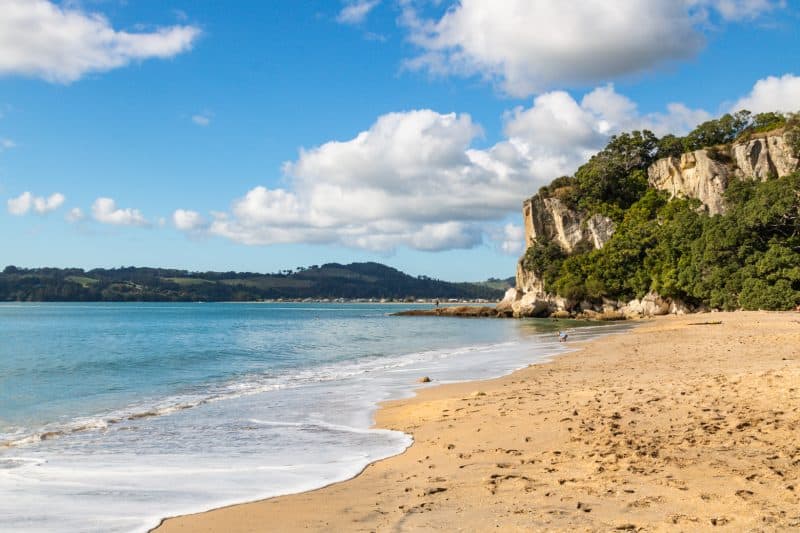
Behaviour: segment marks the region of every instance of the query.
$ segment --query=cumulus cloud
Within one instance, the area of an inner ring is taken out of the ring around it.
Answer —
[[[203,112],[203,113],[192,115],[191,119],[193,123],[199,126],[205,127],[210,125],[212,117],[212,114],[208,112]]]
[[[169,58],[189,50],[201,32],[198,28],[191,26],[173,26],[158,28],[151,32],[130,32],[114,29],[108,20],[99,14],[85,12],[67,5],[58,5],[47,0],[1,0],[0,5],[0,74],[39,77],[50,82],[67,83],[75,81],[90,72],[102,72],[127,65],[132,62],[155,58]]]
[[[757,81],[750,93],[737,101],[732,107],[732,111],[746,109],[755,113],[774,111],[789,112],[800,112],[800,78],[792,74],[786,74],[780,77],[772,76]]]
[[[191,210],[178,209],[174,211],[172,218],[174,226],[178,229],[184,231],[194,231],[205,227],[206,223],[201,214]]]
[[[19,216],[25,215],[32,211],[38,214],[46,214],[59,208],[65,202],[65,197],[63,194],[56,192],[47,197],[39,197],[35,196],[30,192],[26,191],[16,198],[12,198],[7,201],[7,206],[9,213]]]
[[[138,209],[127,208],[123,209],[116,206],[116,202],[111,198],[101,197],[96,199],[92,206],[92,214],[95,220],[104,224],[134,226],[148,226],[149,222],[145,218]]]
[[[783,0],[689,0],[688,4],[712,9],[719,13],[722,18],[726,20],[752,20],[772,11],[779,8],[785,7],[786,2]]]
[[[703,33],[709,12],[718,13],[723,20],[752,19],[783,4],[772,0],[625,0],[610,2],[606,0],[505,0],[501,2],[487,2],[483,0],[462,0],[452,4],[440,18],[425,18],[411,1],[403,2],[402,22],[409,32],[409,39],[421,52],[406,62],[407,67],[440,75],[478,76],[496,83],[508,94],[519,97],[540,93],[555,86],[594,84],[692,57],[703,48],[705,41]]]
[[[80,208],[76,207],[69,210],[65,216],[65,220],[70,223],[76,223],[84,220],[85,216],[83,212]]]
[[[369,13],[380,3],[380,0],[347,0],[344,6],[338,14],[336,18],[337,21],[344,24],[358,24],[364,21]]]
[[[422,49],[422,53],[407,63],[411,68],[428,70],[435,74],[479,75],[499,82],[503,90],[514,96],[525,96],[561,84],[581,84],[598,82],[621,75],[642,71],[669,61],[690,58],[702,48],[704,40],[695,27],[695,22],[683,3],[670,0],[608,2],[604,0],[510,0],[492,3],[481,0],[464,0],[452,6],[439,20],[422,20],[407,3],[403,19],[410,31],[410,40]]]
[[[502,232],[498,232],[498,241],[500,251],[508,255],[519,255],[522,251],[524,247],[524,227],[510,223],[509,223],[502,227]]]
[[[479,154],[469,149],[473,141],[482,131],[466,114],[441,114],[427,109],[382,115],[370,128],[347,141],[335,141],[301,152],[298,160],[285,164],[284,171],[292,184],[292,190],[256,187],[234,203],[230,215],[216,215],[209,231],[248,244],[267,244],[277,242],[336,242],[350,246],[385,251],[401,245],[423,250],[471,247],[481,242],[482,236],[474,221],[494,219],[507,211],[509,205],[516,205],[528,187],[518,179],[511,179],[484,167]]]

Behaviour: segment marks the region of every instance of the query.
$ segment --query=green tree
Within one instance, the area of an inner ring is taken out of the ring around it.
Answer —
[[[626,209],[642,196],[647,188],[646,168],[653,162],[658,150],[658,140],[652,132],[645,130],[613,136],[605,149],[595,155],[585,164],[579,168],[575,175],[580,200],[579,205],[588,211],[603,212],[605,205]]]

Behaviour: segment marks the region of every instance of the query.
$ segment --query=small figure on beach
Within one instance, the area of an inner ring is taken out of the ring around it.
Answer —
[[[435,307],[438,308],[440,303],[438,299],[436,299],[435,302]]]
[[[558,335],[559,337],[559,341],[562,342],[566,342],[568,337],[568,334],[564,331],[559,331]]]

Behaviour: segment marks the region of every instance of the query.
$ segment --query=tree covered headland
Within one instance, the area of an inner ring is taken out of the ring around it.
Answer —
[[[412,298],[499,299],[505,289],[493,283],[452,283],[424,276],[413,277],[393,268],[377,263],[355,263],[347,265],[333,263],[268,274],[229,272],[191,272],[184,270],[130,267],[91,270],[47,268],[26,269],[8,266],[0,274],[0,301],[252,301],[268,299],[383,299],[402,300]]]
[[[698,200],[670,199],[666,193],[647,187],[646,168],[659,158],[710,147],[710,156],[723,162],[729,157],[728,145],[762,132],[783,128],[790,140],[796,158],[800,153],[800,115],[771,113],[753,115],[741,112],[703,123],[685,137],[666,136],[659,139],[649,131],[626,133],[612,138],[604,150],[595,155],[572,176],[559,178],[538,192],[544,196],[557,196],[567,205],[588,215],[601,213],[616,222],[616,231],[603,248],[596,250],[588,243],[567,256],[555,242],[537,241],[525,253],[522,264],[544,280],[546,291],[578,301],[596,301],[606,298],[623,301],[641,297],[653,290],[662,296],[713,308],[787,310],[800,304],[800,173],[762,181],[733,179],[726,192],[727,211],[722,215],[709,216]]]

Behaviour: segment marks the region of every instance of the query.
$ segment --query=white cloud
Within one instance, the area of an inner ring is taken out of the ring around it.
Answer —
[[[159,28],[151,32],[132,33],[114,29],[106,18],[97,13],[87,13],[67,5],[61,6],[46,0],[1,0],[0,5],[0,74],[39,77],[51,82],[66,83],[76,81],[87,73],[106,71],[150,58],[169,58],[189,50],[200,33],[198,28],[191,26],[174,26]]]
[[[504,253],[508,255],[519,255],[522,251],[524,247],[524,227],[509,223],[502,227],[502,232],[498,232],[497,239],[499,242],[499,249]]]
[[[692,57],[703,45],[703,37],[695,28],[695,21],[683,3],[675,0],[626,1],[612,2],[605,0],[506,0],[502,2],[487,2],[483,0],[464,0],[452,6],[439,20],[422,20],[406,3],[404,20],[410,31],[410,38],[423,52],[407,64],[412,68],[426,69],[436,74],[479,75],[499,82],[505,92],[519,97],[539,92],[555,85],[592,83],[627,74],[643,71],[666,62]]]
[[[0,152],[10,149],[14,148],[17,146],[16,142],[11,139],[7,138],[0,138]]]
[[[30,211],[32,204],[32,194],[26,191],[18,197],[7,200],[7,206],[9,213],[19,216],[25,215]]]
[[[190,210],[178,209],[174,211],[172,218],[174,226],[178,229],[184,231],[194,231],[205,227],[206,223],[200,213]]]
[[[409,39],[421,52],[406,62],[408,68],[425,70],[435,75],[479,76],[496,83],[508,94],[518,97],[539,93],[556,86],[602,83],[620,76],[647,71],[662,65],[692,57],[705,46],[704,29],[708,27],[709,12],[718,13],[723,20],[752,19],[781,6],[782,2],[767,0],[509,0],[495,2],[480,0],[462,0],[455,2],[438,18],[425,18],[416,7],[419,3],[403,1],[402,22],[409,32]]]
[[[55,193],[46,198],[39,197],[33,198],[33,207],[36,212],[42,214],[52,211],[60,207],[65,202],[65,196],[60,193]]]
[[[209,112],[205,112],[200,114],[196,114],[191,117],[192,122],[199,126],[205,127],[210,125],[212,116]]]
[[[149,222],[144,217],[138,209],[126,208],[117,208],[114,200],[106,197],[101,197],[96,199],[92,206],[92,213],[95,220],[104,224],[138,226],[148,226]]]
[[[65,202],[65,196],[60,193],[54,193],[47,197],[38,197],[27,191],[15,198],[12,198],[7,201],[7,205],[9,213],[19,216],[25,215],[31,211],[42,215],[58,209]]]
[[[789,112],[800,112],[800,77],[790,74],[786,74],[781,77],[771,76],[757,81],[750,93],[737,101],[731,108],[732,111],[746,109],[755,113],[774,111]]]
[[[69,210],[69,212],[65,215],[65,219],[67,222],[74,223],[84,220],[85,216],[83,212],[80,208],[76,207]]]
[[[783,0],[689,0],[687,4],[703,7],[711,8],[717,11],[724,20],[750,20],[755,19],[778,8],[785,7],[786,2]]]
[[[380,0],[347,0],[344,6],[339,13],[336,18],[337,21],[344,24],[358,24],[364,21],[369,13],[380,3]]]

